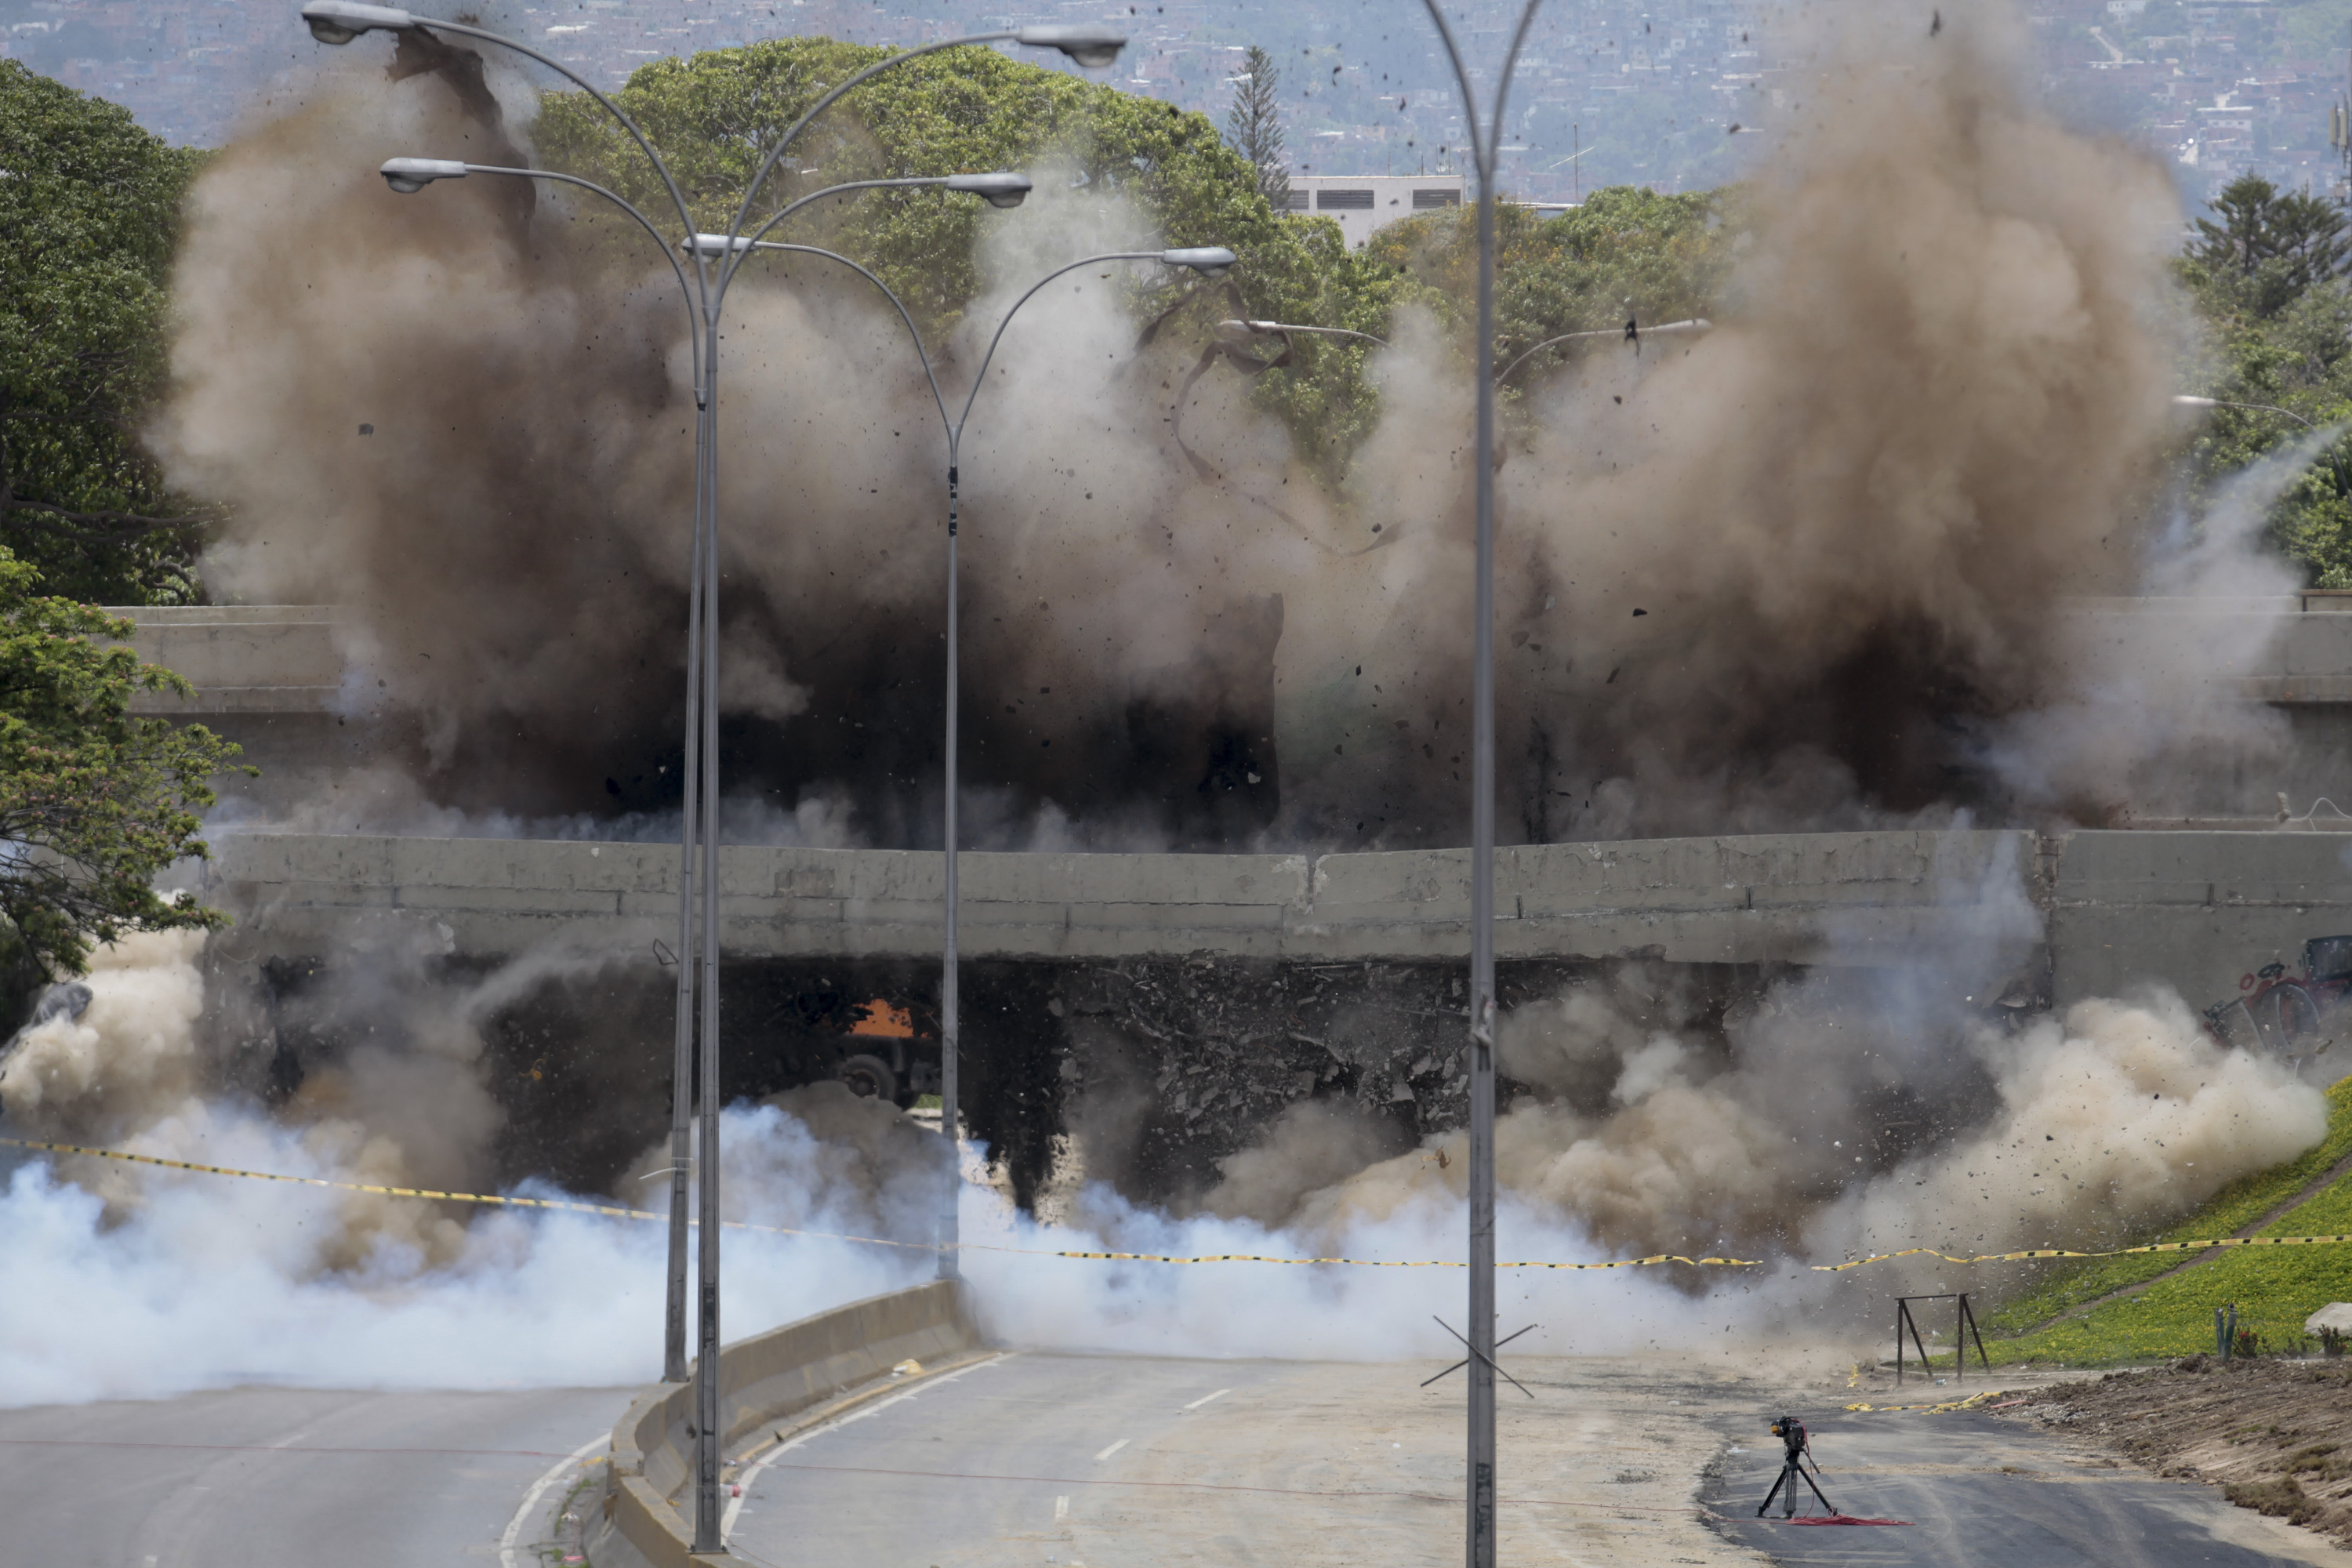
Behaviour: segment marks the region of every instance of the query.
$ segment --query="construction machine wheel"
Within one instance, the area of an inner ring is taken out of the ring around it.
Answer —
[[[860,1097],[877,1099],[894,1104],[897,1097],[897,1077],[888,1064],[873,1056],[862,1053],[845,1058],[836,1070],[836,1078]]]
[[[2300,985],[2289,983],[2273,986],[2263,999],[2273,1048],[2285,1056],[2299,1056],[2311,1050],[2318,1042],[2321,1032],[2319,1010],[2314,998]]]

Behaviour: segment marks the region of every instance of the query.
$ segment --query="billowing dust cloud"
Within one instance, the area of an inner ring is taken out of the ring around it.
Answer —
[[[1633,967],[1507,1016],[1500,1039],[1506,1074],[1534,1089],[1497,1121],[1497,1181],[1534,1215],[1612,1256],[1656,1254],[1824,1260],[1921,1246],[1965,1255],[2031,1247],[2116,1246],[2137,1226],[2189,1212],[2235,1179],[2311,1148],[2326,1131],[2325,1098],[2277,1059],[2221,1047],[2173,993],[2090,1002],[2004,1027],[1988,1021],[1934,1031],[1932,1063],[1908,1043],[1923,1026],[1817,978],[1779,986],[1761,1006],[1708,1026],[1682,1016],[1671,977]],[[1372,1135],[1312,1106],[1294,1108],[1261,1146],[1234,1159],[1203,1206],[1332,1245],[1439,1198],[1457,1201],[1466,1190],[1466,1137],[1457,1131],[1333,1177]],[[1676,1281],[1701,1289],[1713,1282],[1683,1274]]]
[[[1909,5],[1825,9],[1770,158],[1736,202],[1749,232],[1715,334],[1602,353],[1533,391],[1500,458],[1502,820],[1507,836],[1547,840],[1937,820],[1966,805],[1982,820],[2108,812],[2119,748],[2228,740],[2240,759],[2271,742],[2255,720],[2160,695],[2132,707],[2126,734],[2086,735],[2116,661],[2071,633],[2062,599],[2128,590],[2147,574],[2172,417],[2159,247],[2178,205],[2151,159],[2066,132],[2029,100],[2021,20],[2008,5],[1970,6],[1935,33]],[[621,815],[675,798],[690,444],[686,349],[666,269],[617,279],[590,264],[561,192],[531,204],[490,178],[394,196],[372,172],[382,156],[527,141],[528,93],[507,83],[500,112],[455,62],[387,79],[355,47],[292,114],[256,126],[199,183],[180,272],[176,392],[155,436],[177,481],[232,504],[236,521],[206,562],[216,593],[351,607],[352,711],[407,716],[407,773],[429,802],[467,811]],[[1122,268],[1101,268],[1032,304],[1006,340],[964,446],[968,767],[984,841],[1024,844],[1040,816],[1120,847],[1457,842],[1465,833],[1472,405],[1463,347],[1408,310],[1376,367],[1386,414],[1336,492],[1320,485],[1232,371],[1185,378],[1223,295],[1209,289],[1147,349],[1131,305]],[[798,260],[748,274],[731,299],[722,395],[729,777],[785,809],[812,792],[851,802],[868,842],[919,845],[936,838],[943,438],[902,327],[864,284]],[[1072,189],[1048,153],[1028,205],[986,218],[979,261],[989,284],[940,358],[951,391],[1018,290],[1071,257],[1158,242],[1118,198]]]
[[[1181,388],[1220,296],[1139,351],[1134,278],[1088,269],[1009,333],[965,444],[967,746],[984,838],[1129,847],[1450,843],[1465,837],[1473,465],[1499,459],[1502,822],[1530,840],[2066,816],[2200,790],[2203,750],[2259,753],[2267,730],[2061,614],[2069,596],[2255,580],[2228,545],[2164,555],[2170,352],[2158,246],[2179,214],[2159,167],[2063,130],[2026,96],[2019,17],[1984,5],[1944,23],[1910,5],[1825,8],[1771,157],[1742,198],[1749,234],[1715,334],[1589,358],[1519,404],[1496,459],[1473,451],[1463,345],[1409,311],[1376,367],[1386,414],[1341,486],[1328,491],[1225,370]],[[617,279],[593,262],[562,201],[478,179],[394,196],[373,171],[394,154],[527,157],[529,94],[457,57],[409,58],[388,78],[363,45],[207,166],[181,259],[175,393],[154,434],[176,482],[233,508],[205,571],[220,596],[347,607],[347,714],[402,738],[361,791],[427,814],[622,819],[674,799],[691,449],[684,342],[665,272]],[[1958,1251],[2116,1239],[2316,1140],[2319,1097],[2272,1062],[2220,1049],[2163,994],[2003,1020],[2001,986],[1953,965],[1909,995],[1824,971],[1723,1012],[1638,964],[1508,1016],[1504,1069],[1529,1090],[1501,1122],[1506,1226],[1532,1256],[1656,1251],[1811,1259],[1924,1242]],[[359,954],[331,996],[277,976],[268,1032],[205,1000],[186,942],[103,956],[84,1017],[35,1031],[0,1075],[12,1127],[218,1163],[471,1192],[539,1182],[645,1203],[666,1154],[598,1106],[655,1101],[666,1031],[595,1016],[608,954],[551,954],[485,975],[418,953]],[[764,813],[878,843],[927,843],[937,802],[942,442],[899,325],[850,284],[798,263],[750,278],[732,300],[722,418],[729,774]],[[423,1200],[315,1192],[299,1234],[245,1222],[255,1192],[71,1162],[20,1169],[5,1202],[55,1279],[7,1297],[92,1296],[89,1282],[262,1281],[189,1331],[228,1345],[302,1317],[364,1332],[396,1320],[440,1376],[460,1310],[507,1313],[497,1376],[641,1375],[659,1323],[659,1226],[464,1213]],[[1137,1251],[1322,1249],[1426,1258],[1458,1246],[1463,1151],[1311,1104],[1292,1109],[1180,1215],[1092,1189],[1075,1218]],[[1373,1356],[1427,1348],[1438,1271],[1166,1279],[982,1252],[968,1260],[991,1310],[1068,1343]],[[730,1214],[757,1223],[920,1242],[940,1172],[903,1122],[821,1088],[730,1110]],[[982,295],[941,357],[954,386],[1017,291],[1068,258],[1156,243],[1132,209],[1051,174],[1026,207],[986,220]],[[739,1282],[764,1322],[927,1272],[927,1256],[747,1239]],[[491,1016],[532,985],[576,994],[580,1016],[547,1041],[491,1040]],[[298,1082],[238,1044],[292,1028],[337,1041]],[[59,1331],[0,1298],[0,1341],[38,1362]],[[1701,1307],[1648,1282],[1606,1278],[1650,1322]],[[1025,1225],[967,1187],[968,1234],[1024,1242]],[[180,1387],[163,1352],[103,1387]],[[572,1138],[520,1142],[512,1106],[541,1094],[537,1121]],[[103,1342],[183,1344],[159,1313]],[[514,1301],[557,1302],[568,1329],[550,1334]],[[89,1392],[89,1378],[42,1373],[10,1386]]]

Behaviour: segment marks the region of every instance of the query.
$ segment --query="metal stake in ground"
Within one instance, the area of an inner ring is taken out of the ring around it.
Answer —
[[[1955,1381],[1960,1381],[1964,1373],[1966,1350],[1970,1339],[1974,1340],[1983,1369],[1990,1373],[1989,1357],[1986,1353],[1966,1293],[1943,1293],[1931,1295],[1898,1297],[1898,1318],[1896,1327],[1896,1383],[1899,1387],[1905,1379],[1904,1338],[1906,1330],[1920,1356],[1923,1375],[1932,1375],[1932,1362],[1926,1349],[1910,1306],[1912,1302],[1949,1300],[1957,1301],[1955,1338],[1956,1352]]]

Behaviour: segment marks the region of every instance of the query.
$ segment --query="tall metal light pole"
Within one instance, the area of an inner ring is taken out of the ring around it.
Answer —
[[[681,942],[676,1065],[683,1067],[688,1041],[699,1046],[698,1246],[695,1442],[695,1552],[722,1555],[719,1365],[719,1026],[718,900],[718,551],[716,467],[718,348],[724,294],[743,256],[731,243],[715,255],[694,246],[698,326],[697,510],[689,625],[686,806],[682,814]],[[689,233],[695,228],[691,211],[671,173],[634,121],[594,86],[544,53],[489,30],[352,0],[308,0],[300,13],[316,39],[341,46],[368,32],[419,29],[480,39],[535,60],[582,88],[619,121],[654,165]],[[740,237],[763,185],[786,151],[816,117],[856,87],[898,64],[944,48],[1003,41],[1056,49],[1084,67],[1108,65],[1125,45],[1122,34],[1077,24],[1002,29],[954,37],[898,53],[851,75],[823,96],[768,153],[746,190],[727,239]],[[679,1300],[683,1194],[674,1173],[672,1299]]]
[[[1467,1335],[1470,1349],[1465,1548],[1467,1568],[1491,1568],[1496,1562],[1495,1188],[1495,992],[1493,935],[1495,800],[1493,625],[1494,617],[1494,468],[1490,459],[1495,434],[1494,307],[1497,153],[1507,96],[1517,59],[1542,0],[1526,0],[1501,66],[1488,112],[1483,119],[1471,76],[1438,0],[1423,1],[1440,37],[1462,98],[1478,181],[1476,343],[1475,583],[1474,635],[1470,1026],[1469,1290]]]
[[[692,1155],[694,1057],[693,1012],[696,972],[692,893],[698,833],[698,734],[701,715],[702,567],[705,542],[702,522],[707,473],[704,452],[709,430],[698,416],[696,425],[695,479],[697,492],[692,533],[683,760],[679,927],[669,1158],[670,1197],[665,1321],[664,1381],[683,1383],[688,1374],[684,1344],[688,1225],[688,1207]],[[591,181],[550,171],[508,169],[446,160],[405,157],[388,160],[379,171],[394,193],[414,194],[431,183],[480,174],[549,180],[586,189],[624,210],[650,235],[678,279],[688,313],[691,378],[698,411],[708,404],[698,328],[701,275],[692,283],[652,220],[621,195]]]
[[[939,1224],[939,1276],[945,1279],[958,1277],[960,1168],[959,1077],[960,1068],[959,914],[960,673],[959,500],[961,441],[992,357],[1014,315],[1048,283],[1072,270],[1111,261],[1152,261],[1212,276],[1235,265],[1235,254],[1222,247],[1108,253],[1068,263],[1040,279],[1015,301],[998,323],[959,413],[950,417],[934,369],[905,306],[881,280],[858,264],[820,247],[765,241],[755,238],[736,243],[760,249],[795,252],[829,258],[856,270],[887,297],[908,326],[940,414],[947,443],[947,567],[943,839],[944,863],[941,1005],[941,1131],[954,1173],[948,1184]],[[698,237],[698,243],[722,244],[720,237]]]
[[[701,712],[705,517],[710,509],[708,409],[710,391],[700,323],[711,308],[709,279],[698,268],[689,283],[681,269],[680,283],[689,293],[691,362],[696,404],[695,496],[691,538],[682,793],[678,972],[673,1058],[670,1219],[664,1380],[685,1381],[684,1289],[694,1059],[694,1003],[697,963],[693,934],[695,858],[699,835],[698,733]],[[583,89],[627,132],[658,175],[684,229],[693,228],[692,211],[669,169],[632,119],[596,87],[559,61],[525,44],[467,24],[418,16],[406,10],[341,0],[310,0],[299,13],[316,40],[345,46],[369,31],[446,31],[498,45],[541,64]],[[448,160],[396,160],[381,171],[394,192],[413,193],[433,180],[458,176],[467,166]],[[568,181],[628,206],[614,194],[583,181]],[[630,207],[633,216],[660,237],[642,214]]]
[[[1234,266],[1234,253],[1223,247],[1189,247],[1150,252],[1110,253],[1069,263],[1039,279],[1013,303],[998,324],[972,381],[962,409],[948,430],[947,621],[944,831],[945,835],[944,938],[942,982],[942,1131],[960,1172],[959,1105],[960,1013],[958,938],[959,887],[959,643],[960,637],[958,509],[960,443],[992,356],[1015,315],[1047,283],[1078,268],[1116,260],[1148,260],[1211,275]],[[960,1238],[960,1178],[950,1184],[941,1225],[940,1279],[953,1279],[958,1273],[956,1245]]]

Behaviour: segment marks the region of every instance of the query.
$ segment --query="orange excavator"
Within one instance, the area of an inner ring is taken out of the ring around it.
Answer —
[[[928,1062],[916,1054],[915,1042],[926,1037],[919,1036],[911,1009],[877,997],[849,1009],[851,1016],[835,1076],[857,1095],[908,1104],[919,1093],[937,1091],[935,1054]],[[935,1080],[926,1085],[919,1081],[926,1076]]]

